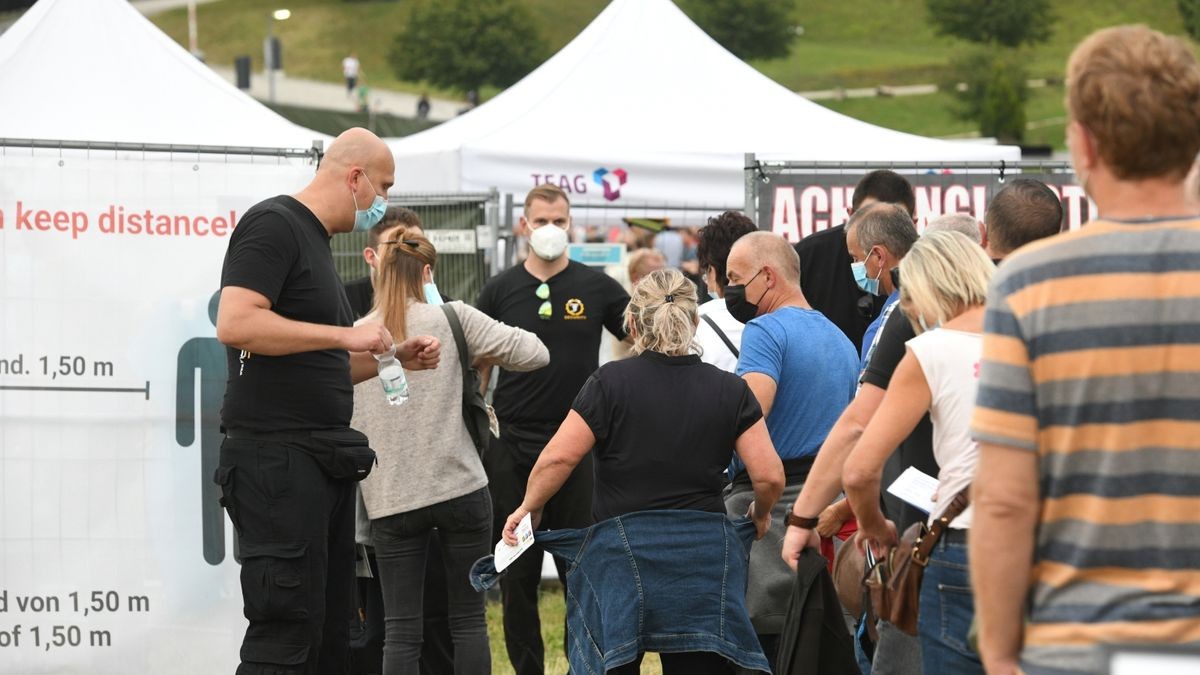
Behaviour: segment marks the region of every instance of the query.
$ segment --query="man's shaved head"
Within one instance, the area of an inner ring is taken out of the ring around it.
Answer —
[[[388,184],[377,188],[386,191],[394,180],[394,159],[388,146],[378,136],[366,129],[357,127],[346,130],[333,141],[322,159],[320,172],[340,173],[354,166],[360,166],[372,175],[377,173],[386,174],[388,178]]]
[[[330,234],[353,231],[358,212],[368,210],[377,198],[385,198],[395,182],[395,161],[389,147],[373,133],[363,128],[353,128],[344,132],[333,141],[324,155],[313,179],[307,187],[295,195],[323,224]]]
[[[736,241],[731,249],[731,256],[743,256],[754,267],[770,266],[786,281],[796,284],[800,282],[800,264],[799,257],[794,248],[785,238],[770,232],[760,231],[745,234]]]

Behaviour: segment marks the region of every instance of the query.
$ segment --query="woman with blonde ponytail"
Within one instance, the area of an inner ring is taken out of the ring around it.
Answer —
[[[466,573],[472,563],[491,549],[491,499],[481,459],[463,419],[463,364],[445,309],[452,311],[462,328],[468,365],[478,358],[493,361],[511,370],[532,370],[548,364],[548,349],[532,333],[505,325],[460,302],[443,303],[432,278],[437,252],[427,239],[402,226],[389,232],[378,248],[379,264],[375,279],[375,306],[359,323],[380,323],[396,336],[434,334],[447,348],[438,369],[407,373],[410,397],[402,406],[390,405],[374,379],[354,387],[354,425],[368,435],[378,456],[378,465],[360,485],[374,543],[383,597],[385,636],[382,671],[384,675],[417,674],[423,639],[423,598],[426,561],[431,531],[436,527],[446,576],[447,619],[454,648],[454,673],[482,675],[492,672],[483,597],[470,589]]]
[[[605,575],[580,582],[579,575],[589,575],[587,564],[575,560],[568,575],[569,602],[578,602],[578,592],[602,594],[608,607],[661,603],[621,618],[588,616],[586,607],[574,616],[586,625],[571,627],[571,640],[582,634],[636,637],[636,648],[618,648],[590,666],[612,673],[636,672],[644,650],[661,652],[664,673],[726,673],[730,662],[754,669],[766,665],[748,657],[761,654],[744,607],[744,584],[724,596],[723,574],[745,573],[746,558],[724,554],[728,550],[748,551],[750,541],[763,536],[770,524],[770,512],[784,486],[784,470],[771,442],[758,402],[743,380],[700,360],[694,340],[698,320],[696,286],[675,269],[654,271],[634,286],[625,316],[636,357],[603,365],[583,386],[558,432],[542,452],[531,473],[523,504],[509,516],[502,536],[513,544],[518,523],[530,514],[535,528],[545,505],[589,451],[595,454],[594,526],[585,551]],[[722,498],[724,472],[735,451],[750,474],[756,496],[746,522],[730,524]],[[607,540],[606,522],[621,522],[619,550],[631,551],[628,561],[597,560]],[[742,527],[744,545],[728,548],[701,523],[700,536],[687,528],[696,516],[718,532]],[[637,585],[611,582],[625,561],[636,570]],[[637,525],[648,512],[669,525],[641,535]],[[720,616],[720,639],[703,637],[705,619]],[[731,644],[734,624],[746,626],[747,646]],[[697,593],[670,581],[683,575],[705,591]],[[573,672],[586,649],[571,647]],[[659,625],[649,629],[637,615],[654,616]],[[627,600],[623,595],[639,584],[644,591]],[[692,541],[708,541],[709,546],[693,546]],[[712,584],[703,583],[707,575],[716,577]],[[716,561],[705,557],[719,549]],[[676,557],[664,551],[688,551]],[[563,531],[550,532],[561,542]]]

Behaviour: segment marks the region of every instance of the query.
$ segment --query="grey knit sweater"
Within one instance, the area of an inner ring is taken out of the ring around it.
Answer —
[[[462,418],[462,377],[459,357],[449,324],[440,307],[410,300],[407,310],[407,335],[433,335],[441,342],[441,358],[436,370],[406,371],[410,397],[403,406],[388,405],[377,377],[355,385],[352,426],[367,435],[380,463],[360,485],[367,512],[371,519],[407,512],[471,493],[487,485],[485,472]],[[534,334],[499,322],[460,302],[450,302],[463,327],[470,360],[481,357],[496,361],[505,369],[524,372],[545,366],[549,361],[548,350]],[[379,322],[378,318],[370,314],[358,323]]]

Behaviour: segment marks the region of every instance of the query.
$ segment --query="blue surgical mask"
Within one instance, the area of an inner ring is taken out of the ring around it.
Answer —
[[[444,302],[433,280],[423,285],[423,289],[426,301],[429,305],[442,305]]]
[[[931,330],[928,326],[924,316],[919,314],[918,317],[918,322],[923,332],[927,332]],[[942,324],[939,319],[933,328],[940,328]]]
[[[387,203],[386,199],[376,194],[372,203],[368,209],[359,211],[356,197],[352,191],[352,200],[354,201],[355,209],[354,231],[358,232],[363,231],[368,231],[382,220],[387,208]],[[363,176],[374,191],[374,186],[364,172]]]
[[[852,263],[852,271],[856,282],[860,289],[869,294],[874,295],[879,295],[879,281],[878,277],[873,279],[868,277],[866,267],[866,258],[862,261]],[[868,252],[867,259],[872,255]]]

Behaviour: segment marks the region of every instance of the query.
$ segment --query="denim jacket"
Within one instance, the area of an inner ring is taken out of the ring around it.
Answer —
[[[599,674],[633,661],[639,652],[713,651],[744,668],[769,672],[769,666],[752,627],[745,605],[748,554],[756,532],[753,522],[745,518],[732,521],[723,514],[685,510],[658,510],[639,512],[611,518],[587,528],[536,532],[535,539],[543,548],[566,562],[568,647],[570,672]],[[479,560],[471,572],[471,584],[482,592],[498,581],[492,555]]]

